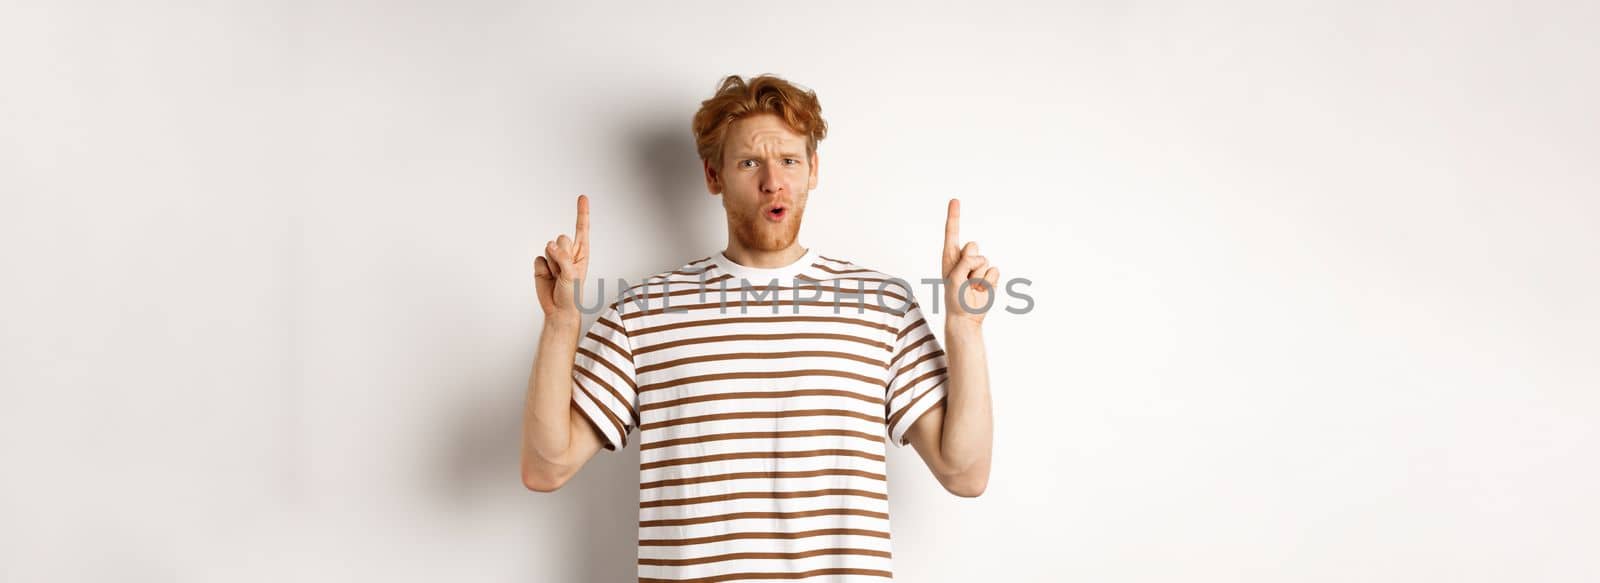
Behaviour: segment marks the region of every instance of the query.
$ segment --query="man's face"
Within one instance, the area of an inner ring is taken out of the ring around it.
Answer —
[[[794,132],[776,115],[762,114],[738,120],[729,127],[720,166],[714,166],[712,161],[704,162],[708,186],[712,194],[720,193],[732,236],[748,249],[759,251],[780,251],[793,245],[797,238],[809,190],[815,187],[817,176],[817,156],[807,156],[806,137]]]

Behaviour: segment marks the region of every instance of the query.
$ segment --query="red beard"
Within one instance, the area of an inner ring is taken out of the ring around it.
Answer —
[[[789,215],[782,222],[774,223],[765,218],[759,206],[740,212],[727,208],[725,203],[725,209],[728,219],[733,227],[733,233],[738,242],[745,248],[755,251],[780,251],[790,247],[796,242],[805,207],[797,204],[786,211]]]

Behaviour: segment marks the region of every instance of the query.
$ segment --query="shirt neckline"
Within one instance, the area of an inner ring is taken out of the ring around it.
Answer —
[[[754,285],[767,285],[775,278],[782,284],[805,272],[817,260],[817,250],[813,247],[807,249],[803,255],[788,265],[771,268],[761,268],[742,265],[735,262],[729,258],[720,250],[712,253],[712,259],[717,268],[737,279],[743,279]]]

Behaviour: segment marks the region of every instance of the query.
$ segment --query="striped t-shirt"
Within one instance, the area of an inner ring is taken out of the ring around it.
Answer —
[[[946,357],[907,282],[811,250],[787,267],[765,269],[742,266],[717,253],[645,279],[607,309],[580,341],[574,369],[574,404],[602,436],[606,449],[625,447],[631,430],[639,428],[640,466],[638,574],[640,582],[675,581],[727,582],[805,579],[812,581],[882,581],[892,577],[885,435],[898,446],[908,445],[908,427],[946,397]]]

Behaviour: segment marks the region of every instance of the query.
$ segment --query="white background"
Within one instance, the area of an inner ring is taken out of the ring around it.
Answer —
[[[994,472],[986,495],[966,500],[944,493],[908,447],[890,457],[898,581],[1011,581],[1593,581],[1600,577],[1600,260],[1600,85],[1596,3],[1476,2],[983,3],[955,9],[919,3],[562,3],[293,0],[278,2],[21,2],[0,10],[0,578],[9,581],[627,581],[634,575],[637,449],[601,453],[556,494],[526,492],[517,478],[517,424],[540,318],[532,286],[532,253],[571,225],[574,195],[593,197],[593,277],[641,277],[723,247],[722,211],[700,181],[688,120],[722,75],[774,72],[818,91],[830,125],[801,243],[912,279],[935,272],[946,197],[965,200],[964,232],[1009,276],[1033,279],[1034,312],[992,315],[986,329],[997,420]]]

